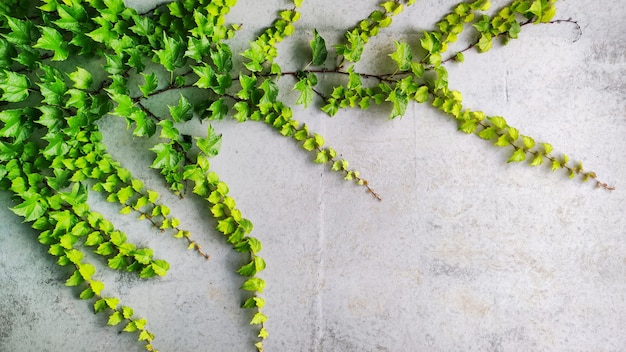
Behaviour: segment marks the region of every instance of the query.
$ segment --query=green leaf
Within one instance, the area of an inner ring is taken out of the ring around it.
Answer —
[[[124,307],[121,307],[122,312],[122,316],[126,319],[130,319],[133,316],[134,312],[132,308],[127,306],[122,306]]]
[[[249,116],[250,111],[249,107],[247,103],[242,101],[238,101],[240,102],[235,103],[233,107],[235,110],[237,112],[233,114],[232,118],[240,122],[243,122],[247,120]]]
[[[118,324],[123,320],[123,316],[121,312],[119,311],[115,311],[115,312],[111,314],[108,320],[107,325],[112,326],[114,326]]]
[[[26,222],[33,221],[39,218],[45,213],[47,209],[47,205],[43,199],[40,195],[30,191],[27,191],[24,195],[25,198],[24,202],[10,209],[12,211],[16,214],[20,216],[24,217]]]
[[[552,152],[553,148],[551,144],[546,143],[542,143],[542,145],[544,149],[546,154],[550,154]]]
[[[264,93],[259,102],[259,107],[262,113],[271,107],[276,101],[278,93],[278,87],[273,81],[269,79],[265,79],[260,86],[260,90],[261,88],[264,92]]]
[[[156,155],[155,159],[150,167],[158,169],[172,169],[176,168],[179,163],[182,159],[180,154],[174,150],[171,144],[165,143],[160,143],[149,149],[157,154]]]
[[[435,34],[430,32],[424,31],[423,34],[424,34],[420,41],[421,46],[430,54],[434,53],[439,51],[440,45],[440,39]]]
[[[262,70],[261,64],[266,60],[266,56],[262,48],[259,43],[255,42],[250,42],[250,48],[244,51],[241,55],[246,58],[250,60],[250,61],[244,63],[245,67],[252,72],[258,72]]]
[[[83,278],[84,279],[88,281],[92,279],[91,278],[96,271],[96,269],[93,265],[88,263],[83,263],[85,264],[79,264],[78,266],[78,270]]]
[[[411,69],[411,62],[413,58],[410,46],[407,43],[403,42],[394,41],[396,48],[395,52],[389,55],[392,59],[397,65],[399,71],[407,71]]]
[[[10,43],[18,45],[29,45],[34,39],[38,34],[35,25],[30,21],[25,21],[15,18],[6,15],[5,19],[9,26],[10,30],[8,34],[2,34]]]
[[[106,303],[104,299],[98,299],[94,304],[94,313],[98,313],[103,311],[107,309],[107,307]]]
[[[309,79],[303,79],[298,81],[294,87],[294,90],[299,90],[300,94],[296,102],[296,104],[302,105],[306,108],[311,104],[313,100],[314,92],[312,87],[308,80]]]
[[[79,285],[80,284],[85,280],[83,278],[80,274],[78,270],[77,270],[66,280],[65,285],[70,287]]]
[[[221,147],[221,143],[222,139],[221,135],[217,134],[214,128],[209,124],[207,132],[207,138],[202,138],[196,137],[196,143],[198,147],[207,157],[211,158],[217,155]]]
[[[480,38],[477,44],[477,49],[478,47],[479,52],[483,53],[489,51],[492,47],[493,42],[491,34],[488,34],[482,33]]]
[[[232,62],[232,54],[228,45],[222,43],[218,43],[213,51],[211,49],[210,55],[211,59],[215,66],[218,72],[227,73],[231,71],[233,65]]]
[[[147,97],[152,93],[155,91],[158,86],[158,79],[155,73],[151,72],[150,74],[141,73],[144,78],[146,84],[139,86],[139,88],[145,97]]]
[[[535,146],[535,142],[534,139],[528,136],[522,136],[522,138],[524,145],[527,149],[531,149]]]
[[[128,28],[133,32],[143,37],[149,37],[154,31],[155,25],[151,17],[145,16],[141,16],[133,13],[132,18],[135,24]]]
[[[24,109],[12,109],[0,111],[0,121],[4,122],[4,127],[0,131],[0,136],[5,137],[13,137],[17,138],[21,131],[28,130],[27,126],[24,126],[22,119],[22,114],[24,113]]]
[[[250,251],[255,254],[261,251],[262,250],[262,246],[261,242],[257,239],[253,237],[248,237],[250,238],[247,238],[248,245],[250,246]]]
[[[142,248],[135,251],[134,250],[133,256],[139,263],[144,264],[149,264],[152,259],[153,253],[152,249],[146,248]]]
[[[99,295],[104,288],[104,283],[99,281],[91,281],[90,283],[90,287],[94,294]]]
[[[85,90],[89,88],[93,81],[92,76],[89,72],[81,67],[77,67],[77,70],[69,74],[69,78],[74,82],[74,88],[81,89]]]
[[[361,36],[357,30],[354,30],[345,34],[349,44],[343,47],[342,54],[346,60],[357,63],[359,61],[364,50],[365,41]]]
[[[241,74],[239,76],[239,82],[242,88],[237,94],[238,97],[242,99],[249,99],[251,95],[254,91],[256,86],[257,80],[256,76],[253,75],[249,76]]]
[[[25,100],[29,95],[28,89],[30,84],[28,79],[24,74],[17,73],[10,71],[4,71],[0,76],[0,89],[4,90],[0,100],[8,102],[19,102]]]
[[[390,102],[393,104],[393,108],[389,117],[390,120],[396,117],[401,116],[405,114],[408,103],[408,98],[406,94],[402,91],[396,88],[389,95],[385,100]]]
[[[126,267],[127,264],[125,255],[120,254],[118,254],[112,258],[109,259],[107,263],[108,267],[109,267],[115,270],[120,270]]]
[[[61,35],[56,29],[48,27],[40,27],[42,31],[42,34],[38,41],[33,45],[33,48],[36,48],[53,51],[55,53],[51,59],[53,61],[63,61],[67,59],[69,55],[69,50],[66,42]]]
[[[325,41],[319,34],[315,28],[314,31],[314,39],[310,42],[310,46],[312,50],[312,64],[315,66],[319,66],[323,65],[327,58],[328,52],[326,46]]]
[[[226,235],[228,235],[234,232],[236,232],[235,231],[237,227],[236,223],[232,217],[229,217],[223,220],[219,220],[216,229]]]
[[[429,90],[427,86],[425,85],[421,85],[416,91],[414,95],[414,99],[419,103],[423,103],[427,101],[429,97]]]
[[[114,231],[110,233],[110,242],[114,245],[119,247],[127,241],[127,236],[126,238],[125,234],[120,231]]]
[[[152,261],[151,267],[154,272],[159,276],[165,276],[170,267],[169,263],[168,263],[164,260],[159,260]]]
[[[116,309],[116,308],[119,303],[119,299],[114,297],[110,297],[108,298],[104,298],[106,305],[111,309]]]
[[[486,140],[490,140],[498,136],[496,130],[492,127],[488,127],[479,132],[479,137]]]
[[[136,326],[134,321],[131,321],[126,325],[122,331],[127,332],[134,332],[138,330]]]
[[[261,324],[267,321],[268,317],[260,312],[257,312],[253,317],[251,321],[250,320],[250,325],[259,324]]]
[[[499,129],[503,129],[507,126],[506,121],[503,117],[499,116],[493,116],[488,118],[493,124],[493,125]]]
[[[91,287],[88,287],[80,293],[79,298],[84,300],[89,299],[93,297],[95,293]]]
[[[261,293],[265,287],[265,281],[259,278],[253,277],[245,281],[243,285],[242,284],[241,289],[249,291],[254,291],[259,292]]]
[[[541,154],[537,154],[533,159],[531,163],[532,166],[538,166],[543,164],[543,155]]]
[[[170,114],[171,114],[172,118],[175,122],[182,122],[189,121],[193,116],[193,106],[187,99],[184,95],[180,94],[178,105],[174,106],[168,106]]]
[[[224,103],[224,99],[220,98],[212,103],[211,104],[208,109],[208,111],[211,111],[211,115],[210,119],[213,120],[222,120],[228,113],[228,106]]]
[[[169,72],[173,72],[177,68],[182,67],[185,63],[185,44],[182,40],[168,36],[164,30],[163,35],[163,48],[159,50],[155,50],[156,57],[159,63],[165,67]]]
[[[508,160],[507,162],[520,162],[526,159],[526,154],[524,150],[522,149],[516,149],[512,155]]]

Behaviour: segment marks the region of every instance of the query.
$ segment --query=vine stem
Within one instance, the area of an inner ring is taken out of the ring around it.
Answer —
[[[574,43],[578,41],[582,35],[582,29],[579,23],[571,18],[566,19],[562,19],[554,20],[544,23],[547,24],[573,23],[576,27],[578,32],[577,38],[573,40]],[[456,53],[464,53],[470,50],[476,46],[479,42],[476,42],[469,45],[465,48]],[[534,23],[531,18],[529,20],[519,23],[520,27],[522,27]],[[455,60],[456,54],[442,61],[441,64],[444,64],[451,61]],[[494,37],[494,39],[500,37],[505,33],[500,33]]]

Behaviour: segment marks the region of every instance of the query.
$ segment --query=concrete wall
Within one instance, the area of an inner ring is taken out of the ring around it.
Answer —
[[[456,123],[427,105],[410,104],[406,116],[388,122],[389,105],[365,110],[343,110],[331,119],[319,111],[320,100],[307,110],[295,106],[295,115],[325,137],[326,142],[352,163],[383,198],[382,203],[318,164],[297,145],[261,123],[223,121],[213,125],[223,136],[223,149],[212,165],[227,183],[244,216],[252,220],[267,263],[265,292],[269,351],[626,351],[626,92],[626,10],[621,1],[559,0],[557,18],[577,20],[583,35],[570,23],[523,27],[519,40],[484,54],[466,53],[464,64],[449,63],[450,87],[462,91],[466,106],[506,117],[510,124],[578,160],[618,189],[608,192],[552,172],[548,168],[506,163],[510,151],[457,131]],[[120,119],[112,117],[100,123],[111,153],[149,187],[157,190],[212,257],[208,263],[177,240],[121,214],[97,194],[90,194],[91,206],[110,216],[131,241],[155,249],[155,256],[170,261],[171,269],[163,279],[142,280],[128,274],[100,270],[97,276],[106,283],[106,293],[120,298],[148,321],[160,351],[251,351],[255,333],[248,325],[250,314],[239,308],[241,279],[234,271],[244,262],[216,232],[204,204],[192,197],[182,200],[168,194],[158,173],[148,168],[153,154],[145,149],[158,140],[135,140]],[[107,317],[92,314],[91,302],[78,300],[76,291],[63,285],[68,275],[36,240],[37,234],[6,208],[14,204],[6,192],[0,198],[0,351],[141,351],[132,334],[118,333],[121,328],[105,327]],[[281,45],[280,61],[286,71],[306,65],[305,49],[315,27],[331,46],[344,32],[376,8],[377,0],[305,1],[296,35]],[[428,29],[458,1],[454,0],[420,0],[369,44],[361,71],[388,72],[394,66],[386,54],[393,49],[392,39],[403,38],[415,45],[421,29]],[[288,3],[277,1],[240,1],[228,20],[245,26],[232,45],[234,51],[240,49]],[[281,79],[281,99],[295,103],[292,78]],[[127,4],[146,9],[155,2],[135,0]],[[494,1],[494,8],[507,2]]]

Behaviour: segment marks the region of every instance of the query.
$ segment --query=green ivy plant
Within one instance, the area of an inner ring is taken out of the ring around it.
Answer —
[[[383,1],[377,10],[345,32],[343,42],[334,46],[336,63],[329,63],[329,48],[316,30],[310,33],[310,62],[300,70],[284,73],[277,61],[277,44],[295,32],[302,0],[294,0],[292,8],[280,11],[276,19],[242,52],[233,54],[228,43],[235,37],[240,25],[226,23],[226,16],[237,0],[181,0],[164,4],[142,15],[124,5],[123,0],[4,0],[0,4],[0,188],[11,193],[15,203],[9,208],[40,233],[38,239],[61,266],[72,268],[65,285],[80,287],[79,299],[92,300],[94,312],[108,315],[108,325],[123,325],[124,332],[135,333],[148,351],[156,351],[155,336],[149,331],[146,319],[134,316],[133,309],[107,294],[103,282],[98,281],[95,266],[85,259],[88,250],[103,258],[110,269],[128,272],[143,278],[166,275],[170,265],[162,259],[156,259],[152,249],[137,246],[101,214],[91,209],[87,201],[90,190],[104,194],[107,201],[118,205],[119,213],[132,215],[179,239],[205,259],[210,257],[160,198],[108,153],[97,124],[102,119],[123,118],[136,138],[158,136],[160,141],[150,148],[155,157],[150,167],[158,171],[174,193],[182,198],[190,192],[205,201],[224,239],[247,260],[237,272],[243,277],[241,288],[246,292],[242,306],[255,311],[250,323],[258,329],[256,347],[260,352],[268,335],[262,295],[266,283],[259,275],[265,268],[261,242],[251,235],[253,223],[244,217],[229,193],[229,188],[211,168],[210,161],[220,150],[221,138],[209,122],[229,118],[239,121],[261,121],[300,144],[316,163],[324,164],[381,199],[364,178],[324,142],[324,138],[294,118],[293,110],[278,99],[278,81],[287,76],[295,80],[296,104],[309,107],[318,99],[322,111],[332,116],[345,107],[367,109],[372,103],[389,105],[391,119],[404,115],[410,102],[427,103],[455,119],[462,132],[476,135],[510,151],[509,162],[527,162],[535,167],[550,162],[552,170],[564,170],[571,176],[594,181],[598,187],[613,189],[579,163],[571,163],[567,155],[554,155],[552,146],[519,132],[501,116],[490,116],[463,106],[461,93],[448,87],[447,62],[463,62],[464,52],[474,48],[482,53],[490,50],[496,40],[506,43],[517,37],[524,26],[552,22],[555,14],[555,0],[515,0],[488,16],[489,0],[460,2],[429,31],[424,31],[415,42],[395,41],[395,50],[387,54],[397,64],[392,73],[360,72],[356,67],[370,39],[376,36],[416,0]],[[180,132],[180,126],[196,117],[207,125],[206,137],[194,137]],[[465,29],[473,31],[476,39],[461,51],[450,53],[448,49]],[[169,91],[179,92],[177,101],[168,102],[168,114],[157,114],[151,108]],[[343,79],[341,85],[320,84],[320,78],[340,75]],[[192,102],[190,94],[203,96],[200,102]]]

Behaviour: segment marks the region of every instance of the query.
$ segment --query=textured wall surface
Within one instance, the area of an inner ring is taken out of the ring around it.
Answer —
[[[524,27],[518,40],[484,54],[466,52],[464,64],[449,63],[450,87],[462,92],[466,106],[504,117],[523,133],[552,144],[557,152],[568,153],[617,189],[609,193],[543,168],[506,163],[510,151],[457,131],[455,122],[427,105],[409,104],[406,116],[388,122],[389,105],[366,110],[343,110],[331,119],[314,107],[294,107],[296,118],[307,123],[358,170],[383,198],[382,202],[310,160],[309,154],[262,123],[224,121],[212,124],[223,137],[223,148],[212,165],[228,185],[241,210],[255,225],[254,235],[263,241],[267,269],[261,276],[266,279],[267,351],[626,351],[626,38],[626,9],[620,0],[560,0],[556,18],[578,20],[582,34],[570,23]],[[160,351],[251,351],[255,333],[248,325],[249,313],[240,309],[242,280],[234,271],[244,262],[217,233],[203,203],[191,197],[181,200],[168,194],[158,172],[148,168],[153,156],[146,148],[158,140],[135,140],[120,118],[109,118],[100,123],[110,153],[150,187],[157,190],[212,257],[208,263],[178,241],[120,214],[98,194],[90,194],[91,206],[111,217],[133,242],[155,249],[155,256],[170,261],[171,269],[164,279],[142,280],[128,274],[98,270],[109,294],[119,297],[147,321]],[[0,195],[0,351],[142,351],[133,334],[118,334],[120,328],[105,327],[107,317],[93,314],[90,302],[78,300],[76,291],[63,285],[68,275],[37,241],[37,234],[6,208],[13,205],[8,193]],[[306,50],[314,27],[333,45],[345,31],[376,8],[377,0],[305,0],[296,34],[280,46],[280,61],[285,71],[306,66]],[[360,71],[392,72],[394,63],[386,56],[397,37],[418,45],[416,34],[428,29],[458,1],[452,0],[419,0],[367,46]],[[231,46],[237,52],[274,18],[278,9],[290,7],[285,1],[239,1],[228,20],[246,24]],[[281,79],[281,99],[295,103],[292,78]],[[127,4],[146,10],[155,1],[129,0]],[[506,3],[494,0],[494,8]]]

